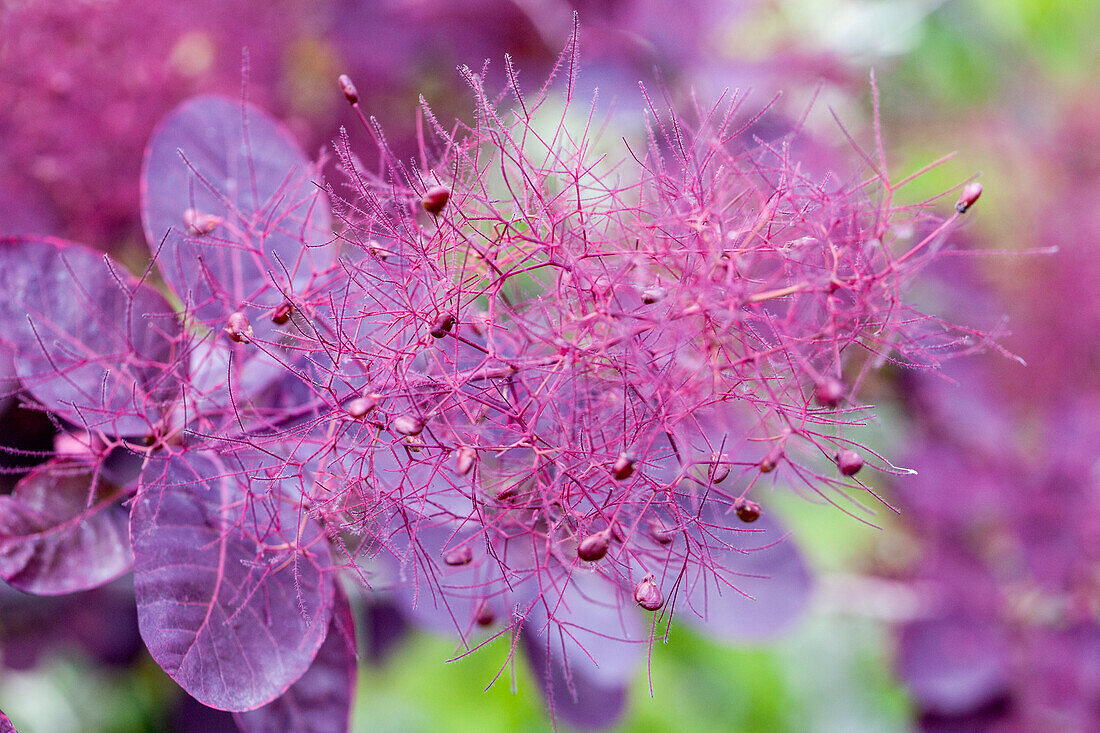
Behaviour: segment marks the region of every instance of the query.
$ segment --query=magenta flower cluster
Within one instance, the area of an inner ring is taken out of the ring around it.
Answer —
[[[551,83],[525,93],[508,61],[509,88],[499,98],[484,91],[480,75],[464,71],[477,102],[473,124],[443,124],[423,105],[421,160],[406,162],[391,153],[381,127],[362,117],[381,162],[365,170],[346,134],[335,147],[343,183],[327,185],[284,130],[250,105],[204,96],[181,105],[160,124],[145,153],[141,203],[152,263],[138,276],[74,243],[25,237],[2,242],[3,336],[0,364],[10,394],[50,416],[61,435],[55,450],[0,501],[0,573],[15,588],[51,596],[98,586],[132,569],[142,637],[156,661],[198,701],[237,715],[246,731],[297,718],[313,730],[344,730],[356,661],[346,579],[388,594],[425,622],[458,631],[467,649],[502,635],[530,655],[555,714],[594,725],[615,718],[634,667],[671,616],[736,639],[774,633],[797,614],[809,591],[806,567],[767,504],[776,479],[861,517],[877,497],[861,480],[871,470],[897,472],[888,461],[845,435],[870,415],[855,396],[867,373],[887,360],[926,368],[977,337],[908,307],[902,293],[981,190],[970,186],[947,221],[898,205],[881,154],[862,181],[824,174],[794,154],[793,138],[755,141],[741,95],[724,98],[689,121],[649,101],[648,140],[606,155],[595,103],[575,118],[575,51],[569,48],[558,64],[565,98]],[[360,99],[350,78],[340,86],[358,113]]]

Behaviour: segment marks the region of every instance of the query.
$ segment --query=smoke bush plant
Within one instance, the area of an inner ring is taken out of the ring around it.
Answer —
[[[740,94],[699,110],[692,123],[649,102],[648,142],[615,160],[593,155],[598,127],[594,102],[579,128],[566,123],[575,90],[575,51],[562,54],[565,108],[550,83],[525,96],[509,61],[507,93],[490,97],[477,74],[463,70],[477,100],[474,123],[443,126],[423,104],[422,159],[405,163],[390,152],[381,128],[359,113],[378,150],[378,169],[361,166],[345,133],[335,148],[345,183],[321,189],[319,173],[282,129],[249,104],[200,96],[163,120],[146,150],[141,205],[153,263],[138,277],[76,243],[25,237],[2,242],[3,375],[7,393],[51,417],[59,433],[56,447],[0,501],[0,571],[10,585],[32,593],[59,594],[95,587],[133,569],[140,630],[152,656],[187,692],[206,705],[236,712],[241,729],[345,730],[356,658],[351,610],[338,576],[388,594],[426,624],[459,632],[466,650],[501,636],[529,656],[555,715],[586,725],[608,725],[622,710],[627,680],[672,616],[728,638],[757,638],[777,632],[797,615],[809,592],[807,568],[766,505],[779,476],[795,490],[864,517],[876,499],[862,479],[871,471],[899,471],[844,433],[870,416],[855,394],[870,369],[887,360],[925,368],[982,335],[954,328],[907,306],[901,294],[978,193],[971,187],[949,220],[896,204],[880,146],[863,181],[813,174],[793,152],[793,137],[770,143],[751,139]],[[345,76],[340,87],[358,112],[358,92]]]

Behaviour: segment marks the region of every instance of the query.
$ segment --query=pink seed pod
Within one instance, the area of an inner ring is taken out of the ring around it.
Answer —
[[[209,214],[205,214],[189,207],[183,214],[183,222],[187,231],[190,235],[198,237],[208,235],[219,225],[224,221],[218,216]]]
[[[730,473],[730,469],[729,465],[719,462],[720,459],[716,456],[710,465],[710,481],[714,484],[721,484],[727,479]]]
[[[354,105],[358,104],[359,100],[357,89],[347,74],[341,74],[338,78],[338,83],[342,92],[350,104]]]
[[[346,409],[349,416],[355,419],[361,419],[374,410],[377,406],[381,395],[374,393],[370,393],[364,395],[349,402]]]
[[[275,307],[272,311],[270,317],[272,322],[278,325],[284,325],[289,321],[294,309],[292,303],[285,299],[281,304]]]
[[[417,436],[423,431],[425,424],[423,420],[416,416],[412,415],[399,415],[392,420],[391,427],[392,431],[404,436]]]
[[[841,474],[848,476],[852,476],[859,472],[863,466],[864,462],[860,454],[854,450],[846,449],[839,452],[836,457],[836,461]]]
[[[250,342],[253,336],[253,331],[247,318],[242,312],[238,311],[231,314],[227,320],[227,324],[224,330],[230,339],[238,343],[246,344]]]
[[[966,213],[981,196],[983,189],[981,184],[977,182],[971,182],[965,186],[955,206],[956,210],[960,215]]]
[[[367,244],[367,251],[372,256],[383,262],[388,261],[389,253],[380,242],[372,238]]]
[[[673,542],[675,537],[675,533],[658,520],[650,520],[649,525],[649,534],[654,540],[663,545],[667,545]]]
[[[844,397],[845,388],[841,381],[833,377],[825,377],[815,385],[814,398],[818,405],[829,408],[834,408],[838,406]]]
[[[439,185],[429,188],[421,200],[421,204],[425,211],[435,216],[441,212],[448,202],[450,197],[450,190],[444,186]]]
[[[476,459],[476,452],[473,448],[466,446],[462,446],[455,450],[454,455],[455,464],[454,469],[455,473],[462,476],[467,475],[473,467]]]
[[[473,558],[472,549],[468,546],[462,546],[449,551],[444,556],[444,563],[449,566],[463,566],[469,564]]]
[[[635,461],[623,452],[616,460],[611,468],[611,472],[614,479],[621,481],[628,479],[634,474],[635,466]]]
[[[434,339],[441,339],[452,330],[455,322],[455,316],[449,313],[441,315],[435,319],[431,325],[430,334]]]
[[[482,599],[478,604],[475,610],[474,618],[475,622],[478,626],[485,627],[492,625],[495,620],[495,613],[486,600]]]
[[[605,531],[592,534],[582,539],[577,548],[578,557],[582,560],[589,562],[594,562],[603,558],[606,554],[608,550],[610,542],[609,533]]]
[[[774,446],[759,464],[759,469],[761,473],[770,473],[776,469],[783,454],[782,444],[780,443]]]
[[[642,581],[637,584],[634,590],[634,599],[639,606],[650,611],[657,611],[663,606],[664,600],[661,592],[655,581],[654,574],[648,574]]]
[[[641,299],[643,303],[648,305],[656,303],[664,299],[668,292],[663,288],[659,286],[652,286],[644,289],[641,294]]]
[[[759,519],[762,513],[762,508],[757,502],[742,498],[735,501],[734,506],[734,510],[737,516],[742,522],[751,523]]]

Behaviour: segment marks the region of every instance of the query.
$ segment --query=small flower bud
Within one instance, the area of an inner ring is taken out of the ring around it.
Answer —
[[[425,425],[423,420],[416,416],[410,415],[399,415],[392,420],[391,427],[392,431],[404,436],[415,436],[420,434],[423,430]]]
[[[357,89],[351,80],[349,76],[345,74],[341,74],[338,78],[338,82],[341,90],[350,104],[354,105],[358,104],[359,100]]]
[[[605,531],[592,534],[582,539],[578,546],[577,551],[578,557],[583,560],[589,562],[594,562],[603,558],[606,554],[608,550],[610,542],[609,533]]]
[[[474,620],[478,626],[485,627],[492,625],[495,620],[495,613],[489,604],[483,598],[478,604],[475,610]]]
[[[473,448],[466,446],[462,446],[455,450],[454,454],[455,464],[454,469],[456,474],[464,476],[468,474],[474,465],[476,457],[476,452]]]
[[[971,182],[965,186],[955,206],[956,210],[959,214],[965,214],[980,197],[983,189],[981,184],[977,182]]]
[[[405,446],[408,451],[412,453],[420,453],[425,445],[424,440],[421,436],[416,435],[405,436]]]
[[[374,239],[368,241],[366,246],[367,252],[372,256],[383,262],[388,261],[389,253],[380,242]]]
[[[834,408],[839,405],[844,396],[844,384],[834,377],[825,377],[816,384],[814,393],[815,401],[821,406],[829,408]]]
[[[635,466],[635,461],[625,453],[619,455],[611,469],[612,476],[617,480],[622,481],[628,479],[634,474]]]
[[[714,484],[720,484],[726,480],[730,473],[729,465],[719,462],[720,458],[716,456],[710,465],[710,481]]]
[[[346,409],[349,416],[355,419],[361,419],[371,412],[377,407],[380,395],[374,393],[370,393],[349,402]]]
[[[444,563],[449,566],[463,566],[468,564],[472,561],[473,555],[471,548],[467,545],[463,545],[448,552],[444,555]]]
[[[742,522],[749,523],[755,522],[761,516],[762,512],[761,506],[757,503],[747,499],[742,498],[735,501],[734,506],[734,510],[737,516]]]
[[[290,301],[284,300],[281,304],[277,306],[272,310],[270,318],[277,325],[284,325],[289,321],[293,310],[293,305]]]
[[[253,335],[253,331],[247,318],[242,312],[237,311],[231,314],[228,319],[225,331],[229,338],[238,343],[246,344],[250,342]]]
[[[759,464],[759,469],[761,473],[770,473],[776,469],[783,454],[782,444],[777,444],[772,449]]]
[[[193,236],[204,236],[212,232],[223,220],[219,217],[214,215],[202,213],[194,209],[190,208],[183,213],[183,222],[188,233]]]
[[[641,294],[641,299],[644,304],[652,304],[662,300],[666,297],[667,292],[664,288],[657,286],[652,286],[644,289]]]
[[[439,185],[429,188],[421,200],[421,204],[425,211],[435,216],[441,212],[448,202],[450,197],[450,190],[444,186]]]
[[[675,535],[673,531],[657,520],[650,520],[649,527],[649,533],[654,540],[663,545],[671,544],[674,540]]]
[[[854,450],[846,449],[839,452],[836,457],[836,462],[841,473],[846,476],[852,476],[859,472],[863,466],[864,462],[860,454]]]
[[[660,590],[656,583],[653,575],[649,574],[640,582],[636,586],[634,590],[634,599],[639,606],[650,611],[657,611],[663,606],[664,600]]]
[[[455,318],[452,314],[448,313],[436,318],[431,325],[430,334],[433,338],[440,339],[452,330],[455,322]]]

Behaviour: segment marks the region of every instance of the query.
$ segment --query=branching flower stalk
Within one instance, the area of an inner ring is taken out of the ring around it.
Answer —
[[[595,99],[575,125],[576,43],[559,60],[565,100],[550,81],[529,95],[506,58],[509,86],[500,97],[486,93],[479,74],[463,69],[476,103],[473,123],[446,126],[422,103],[420,160],[399,160],[347,76],[338,83],[377,149],[378,169],[366,171],[345,132],[335,148],[343,183],[326,186],[281,129],[247,105],[207,97],[185,104],[160,126],[146,154],[142,209],[154,262],[140,280],[103,266],[76,244],[25,239],[6,241],[7,279],[19,317],[3,354],[24,397],[87,447],[65,510],[47,522],[69,528],[95,522],[124,537],[117,563],[91,578],[56,569],[45,555],[88,550],[93,537],[58,532],[45,547],[32,520],[4,529],[4,579],[28,590],[71,593],[127,571],[131,545],[141,632],[155,659],[200,702],[260,719],[287,704],[283,690],[348,673],[347,602],[335,577],[353,575],[429,625],[459,631],[465,651],[502,636],[531,657],[555,715],[588,722],[613,720],[636,662],[673,616],[731,638],[769,636],[795,617],[808,595],[808,571],[768,506],[770,493],[783,486],[868,521],[879,498],[863,479],[871,472],[904,473],[848,435],[872,415],[856,396],[869,371],[886,362],[930,370],[947,354],[985,346],[988,337],[924,315],[902,295],[981,191],[969,184],[950,219],[894,203],[896,191],[879,141],[875,158],[851,145],[871,174],[855,184],[820,170],[797,127],[778,141],[756,140],[743,94],[728,94],[687,118],[658,106],[646,91],[646,142],[606,153]],[[51,276],[71,292],[61,304],[42,302],[31,285]],[[23,512],[40,486],[34,473],[8,502]],[[206,675],[213,658],[225,669],[214,685]],[[167,284],[163,295],[149,285],[155,273]],[[63,469],[55,458],[40,473]]]

